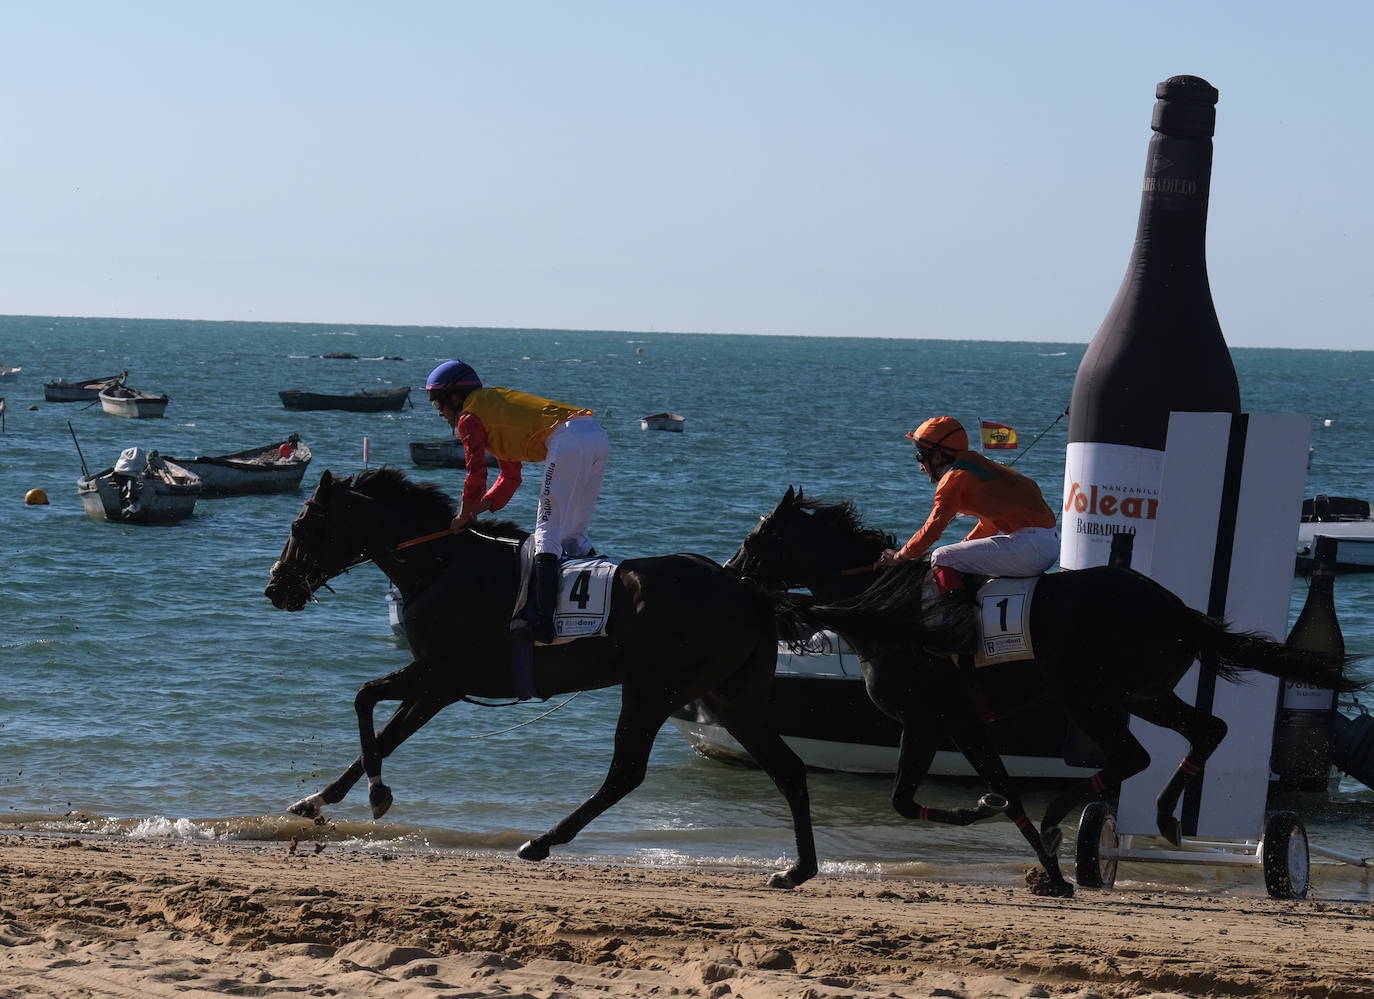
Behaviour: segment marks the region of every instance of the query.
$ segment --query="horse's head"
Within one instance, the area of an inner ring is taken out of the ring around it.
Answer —
[[[279,559],[272,567],[269,581],[264,593],[278,609],[300,611],[313,597],[315,591],[333,577],[366,558],[359,535],[343,529],[343,496],[352,486],[352,477],[336,480],[326,469],[311,497],[306,500],[301,511],[292,523],[289,535]]]
[[[771,589],[787,589],[794,585],[807,585],[805,566],[794,564],[793,555],[797,549],[797,536],[800,532],[799,518],[804,515],[802,492],[790,487],[774,510],[762,517],[746,537],[737,551],[724,565],[743,576]]]
[[[850,501],[830,503],[806,499],[800,489],[790,488],[772,512],[764,516],[746,538],[739,549],[725,564],[765,587],[779,589],[801,587],[815,589],[816,584],[835,581],[848,570],[873,564],[883,549],[894,545],[893,539],[877,530],[863,527]]]

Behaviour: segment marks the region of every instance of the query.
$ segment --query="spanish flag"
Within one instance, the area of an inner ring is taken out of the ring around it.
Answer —
[[[981,421],[982,450],[1017,449],[1017,432],[1012,428],[1000,423]]]

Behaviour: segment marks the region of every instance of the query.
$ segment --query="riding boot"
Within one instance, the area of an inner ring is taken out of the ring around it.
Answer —
[[[926,649],[938,654],[953,655],[971,648],[976,638],[976,628],[972,592],[965,586],[962,573],[948,566],[931,566],[931,575],[936,585],[937,593],[926,609],[923,624],[927,632]]]
[[[552,643],[556,637],[554,621],[559,581],[559,557],[556,553],[546,552],[535,554],[531,587],[535,610],[532,632],[534,641],[545,644]]]

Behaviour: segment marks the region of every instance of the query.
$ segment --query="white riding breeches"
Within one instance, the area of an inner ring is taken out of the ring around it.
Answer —
[[[581,557],[591,548],[588,531],[605,472],[609,446],[607,434],[596,418],[584,415],[573,417],[554,428],[547,441],[547,455],[539,491],[534,536],[534,553],[553,553],[565,557]]]
[[[960,571],[992,576],[1034,576],[1046,571],[1057,562],[1060,554],[1060,534],[1058,528],[1025,528],[1010,535],[997,535],[954,543],[937,548],[931,553],[931,566],[946,566]]]

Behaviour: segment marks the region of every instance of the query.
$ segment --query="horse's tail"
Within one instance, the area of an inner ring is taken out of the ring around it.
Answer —
[[[1193,611],[1199,651],[1210,658],[1217,674],[1227,680],[1244,681],[1244,670],[1256,671],[1285,680],[1304,683],[1340,692],[1357,692],[1369,687],[1371,681],[1356,680],[1345,675],[1349,666],[1361,660],[1360,656],[1325,653],[1288,646],[1257,632],[1231,631],[1223,622],[1197,611]]]

